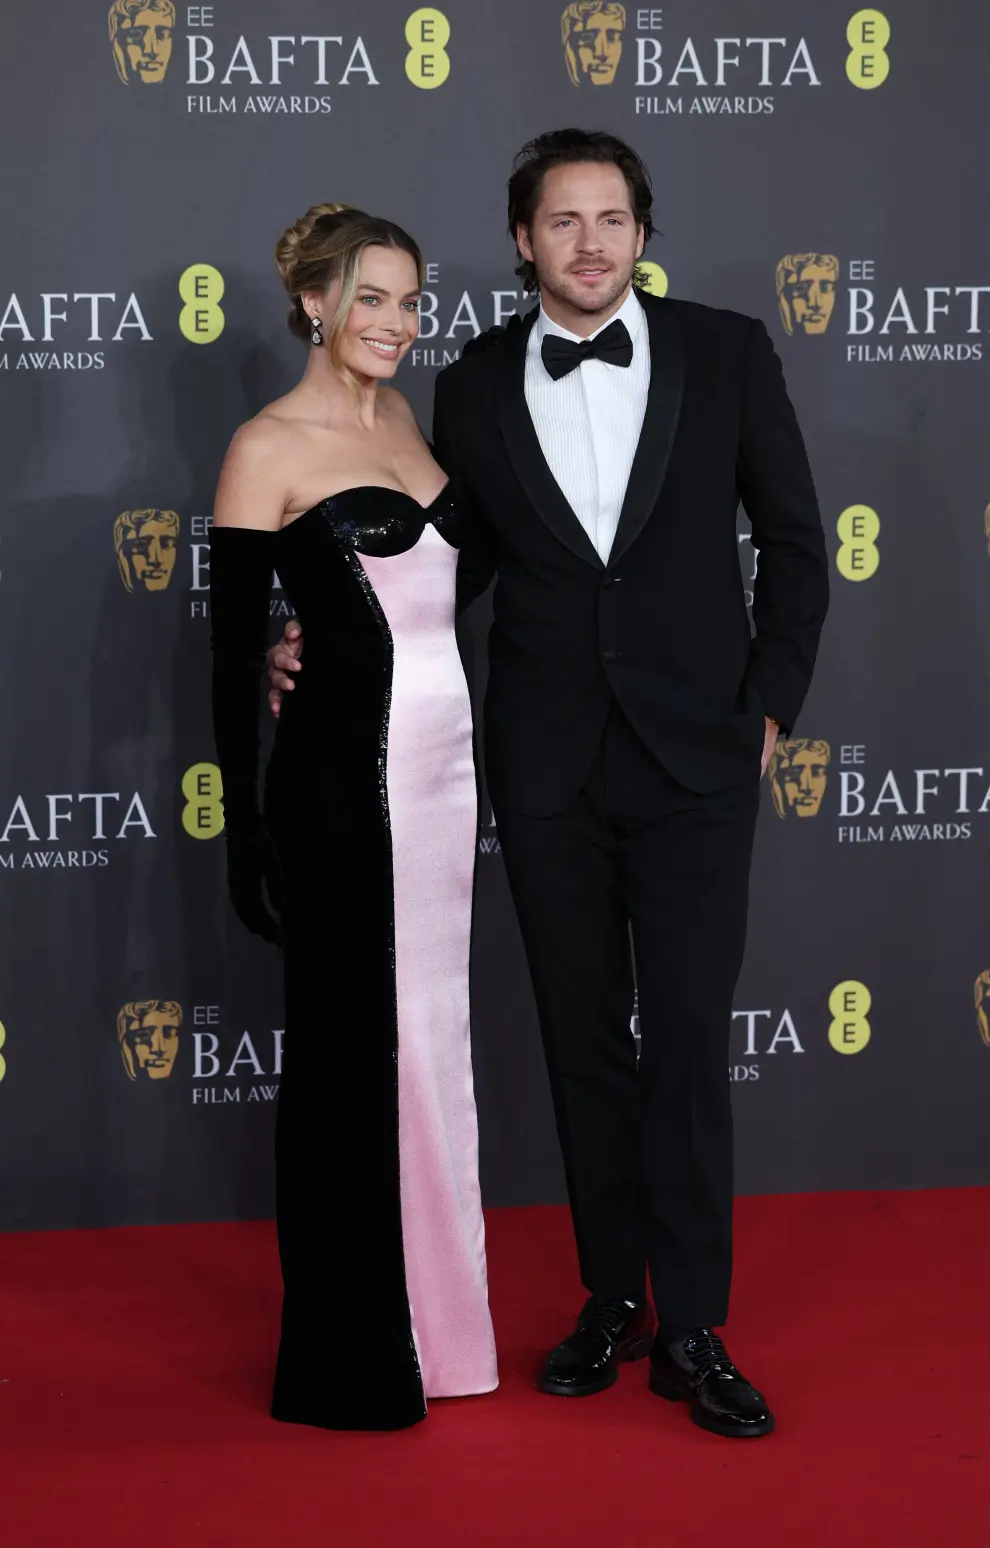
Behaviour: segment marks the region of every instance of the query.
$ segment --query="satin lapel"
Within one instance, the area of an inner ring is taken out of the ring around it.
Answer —
[[[497,414],[508,458],[530,503],[553,534],[576,556],[599,569],[604,568],[601,558],[557,483],[543,454],[525,397],[524,380],[527,343],[538,312],[534,310],[527,318],[524,326],[511,329],[502,345],[497,396]]]
[[[626,552],[638,536],[656,506],[666,473],[678,424],[684,385],[684,357],[679,325],[662,300],[645,295],[640,297],[647,317],[651,357],[651,376],[643,425],[609,559],[610,566]]]

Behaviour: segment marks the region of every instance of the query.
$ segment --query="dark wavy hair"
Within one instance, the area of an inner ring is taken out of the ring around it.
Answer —
[[[649,174],[640,156],[622,140],[607,132],[569,128],[544,133],[533,138],[516,155],[508,185],[508,225],[510,237],[516,242],[518,226],[529,228],[539,202],[544,174],[554,167],[567,164],[591,163],[613,165],[619,169],[626,182],[635,219],[642,228],[645,242],[653,235],[652,205],[653,197]],[[522,257],[517,245],[518,264],[515,271],[529,294],[538,291],[538,281],[534,265]]]

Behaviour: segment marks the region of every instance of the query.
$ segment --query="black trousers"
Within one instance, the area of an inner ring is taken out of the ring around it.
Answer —
[[[721,1325],[727,1314],[731,1274],[733,1165],[728,1046],[733,992],[743,957],[751,855],[759,795],[759,765],[746,785],[700,796],[677,784],[658,763],[615,704],[592,767],[575,801],[556,816],[535,817],[496,807],[497,828],[533,980],[576,1234],[583,1284],[601,1298],[643,1299],[648,1269],[662,1334],[671,1339],[692,1327]],[[641,1050],[638,1062],[630,1025],[635,993],[630,925],[638,991]]]

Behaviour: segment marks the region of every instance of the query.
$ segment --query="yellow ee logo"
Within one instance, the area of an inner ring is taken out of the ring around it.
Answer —
[[[829,998],[829,1009],[833,1017],[828,1034],[832,1049],[843,1054],[854,1054],[860,1052],[869,1042],[871,1030],[867,1017],[872,1005],[872,999],[868,988],[859,981],[844,981],[834,988]]]
[[[636,266],[646,277],[643,289],[652,295],[659,297],[666,296],[668,288],[668,277],[664,269],[658,264],[646,261],[639,261]]]
[[[4,1078],[7,1071],[6,1063],[1,1052],[0,1054],[0,1083]],[[2,1049],[6,1041],[6,1032],[2,1023],[0,1023],[0,1049]]]
[[[406,22],[405,37],[410,49],[405,62],[406,75],[415,87],[434,90],[446,81],[450,72],[450,59],[445,50],[451,35],[450,23],[442,12],[432,7],[423,7],[412,13]]]
[[[179,281],[178,289],[184,304],[179,317],[180,330],[186,339],[197,344],[213,343],[220,335],[225,327],[225,315],[219,304],[224,294],[225,282],[219,270],[209,264],[193,264],[184,271]]]
[[[224,823],[222,779],[219,768],[211,763],[198,763],[189,768],[182,779],[181,790],[187,801],[182,812],[182,823],[187,833],[195,839],[213,839],[223,830]]]
[[[851,49],[846,62],[846,72],[851,83],[859,89],[870,90],[882,85],[890,71],[890,60],[885,51],[891,35],[890,25],[884,14],[874,8],[859,10],[850,20],[845,33]]]
[[[845,509],[838,518],[837,529],[841,544],[836,561],[839,572],[846,580],[861,581],[875,575],[881,558],[876,543],[880,528],[880,522],[876,512],[867,505],[856,504]]]

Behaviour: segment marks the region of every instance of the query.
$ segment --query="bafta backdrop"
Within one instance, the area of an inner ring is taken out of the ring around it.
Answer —
[[[5,673],[0,770],[0,1227],[65,1226],[264,1215],[272,1211],[271,1132],[283,1056],[277,954],[242,931],[224,897],[222,786],[213,759],[209,711],[209,526],[217,470],[232,429],[292,382],[302,363],[271,258],[276,235],[316,200],[355,202],[412,230],[429,260],[419,336],[399,380],[428,430],[434,377],[476,333],[525,309],[503,211],[512,153],[534,132],[571,123],[617,131],[645,156],[654,178],[658,233],[645,255],[650,289],[761,317],[772,333],[808,442],[829,540],[834,600],[814,686],[794,737],[778,746],[763,788],[749,944],[730,1031],[740,1190],[745,1192],[986,1182],[990,1078],[990,745],[982,700],[990,674],[990,491],[984,422],[990,369],[990,271],[982,139],[990,15],[982,0],[858,9],[848,0],[678,0],[643,6],[598,0],[445,0],[442,8],[376,0],[213,0],[74,0],[50,27],[30,0],[9,0],[3,15],[4,212],[0,321],[5,493],[0,522],[0,630]],[[489,806],[479,832],[473,1019],[485,1197],[490,1204],[561,1200],[563,1184],[530,990]],[[362,985],[326,980],[326,1012],[340,1037],[361,1037]],[[465,623],[472,693],[484,692],[485,602]],[[750,593],[759,561],[739,513],[740,584]],[[273,635],[290,612],[276,578],[270,599]]]

